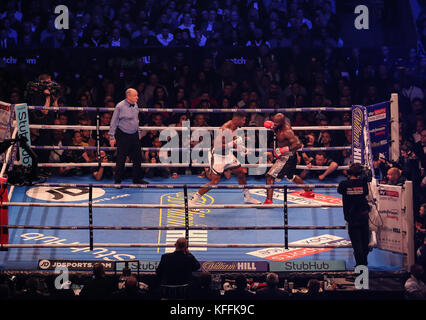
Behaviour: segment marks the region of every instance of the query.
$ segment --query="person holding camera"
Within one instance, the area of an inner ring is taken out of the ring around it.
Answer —
[[[343,208],[344,218],[347,224],[347,228],[350,239],[352,243],[356,265],[362,265],[367,266],[367,258],[369,251],[369,215],[370,207],[368,203],[367,197],[369,193],[368,184],[367,185],[368,179],[363,174],[364,169],[362,165],[358,163],[351,164],[347,172],[348,179],[340,182],[337,190],[339,194],[342,194]]]

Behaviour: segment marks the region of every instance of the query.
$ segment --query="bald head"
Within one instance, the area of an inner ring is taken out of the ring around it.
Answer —
[[[388,183],[391,184],[397,184],[399,179],[401,175],[401,173],[400,169],[393,167],[394,168],[390,168],[387,172]]]
[[[187,240],[184,238],[178,238],[175,244],[176,250],[178,251],[182,251],[186,250],[187,246]]]
[[[137,90],[136,90],[132,88],[128,88],[125,93],[126,95],[126,99],[129,103],[133,104],[137,102],[138,100],[138,94]]]
[[[285,117],[283,113],[276,113],[272,118],[273,123],[274,121],[274,127],[277,128],[282,128],[284,126],[285,122]]]

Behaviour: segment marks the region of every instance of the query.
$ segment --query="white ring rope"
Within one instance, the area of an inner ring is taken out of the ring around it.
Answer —
[[[210,243],[203,244],[190,242],[188,247],[198,247],[221,248],[262,248],[271,247],[284,248],[283,243],[262,243],[250,244],[246,243],[232,244],[208,244]],[[88,243],[77,243],[75,244],[6,244],[0,246],[3,248],[87,248],[91,247]],[[92,247],[118,247],[125,248],[132,247],[145,248],[168,247],[174,247],[174,244],[158,243],[94,243]],[[293,248],[352,248],[352,246],[347,244],[335,245],[314,245],[306,244],[300,245],[288,243],[288,247]]]
[[[276,208],[283,208],[283,204],[260,205],[254,204],[218,204],[216,205],[200,205],[188,206],[189,210],[192,209],[234,209],[255,208],[259,209]],[[176,209],[185,209],[184,205],[147,204],[105,204],[93,203],[91,207],[108,208],[147,208]],[[34,207],[88,207],[90,203],[60,203],[42,202],[38,203],[24,202],[4,202],[3,206]],[[339,204],[288,204],[287,207],[292,208],[315,208],[338,207],[343,207]]]
[[[195,167],[206,168],[210,166],[207,162],[206,164],[188,163],[141,163],[141,167]],[[98,167],[100,163],[96,163],[39,163],[37,167],[45,167],[49,168],[56,167]],[[307,166],[299,165],[295,168],[303,170],[327,170],[329,166]],[[245,168],[255,168],[270,167],[274,164],[242,164],[241,166]],[[114,167],[117,165],[114,163],[102,163],[101,166],[104,167]],[[340,166],[335,169],[338,170],[347,170],[350,166]],[[131,163],[126,163],[125,166],[127,167],[131,167],[134,165]],[[20,165],[19,161],[15,161],[14,165]]]
[[[96,126],[67,125],[50,125],[34,124],[30,124],[29,127],[35,129],[46,129],[77,130],[96,130]],[[182,131],[190,129],[191,131],[200,130],[207,130],[207,131],[220,129],[220,127],[194,127],[192,126],[188,128],[186,127],[180,127],[158,126],[140,126],[139,129],[140,131],[159,130],[166,130],[166,129],[178,131]],[[352,126],[296,126],[291,129],[295,131],[315,130],[319,131],[324,130],[352,130]],[[263,127],[242,127],[240,129],[245,130],[272,131]],[[104,131],[109,130],[110,126],[100,126],[99,129]]]

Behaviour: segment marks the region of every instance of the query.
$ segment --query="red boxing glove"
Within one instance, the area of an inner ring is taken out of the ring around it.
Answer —
[[[274,127],[274,122],[269,120],[268,120],[264,122],[264,127],[268,129],[273,129]]]
[[[274,150],[274,156],[278,158],[287,153],[290,152],[290,151],[288,146],[285,147],[277,148]]]

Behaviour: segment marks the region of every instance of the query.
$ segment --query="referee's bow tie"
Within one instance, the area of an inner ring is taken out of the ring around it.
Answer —
[[[136,105],[134,104],[129,104],[129,107],[134,107]]]

